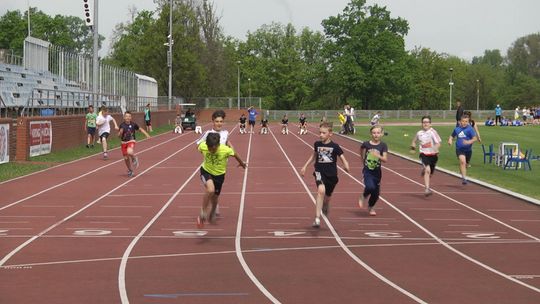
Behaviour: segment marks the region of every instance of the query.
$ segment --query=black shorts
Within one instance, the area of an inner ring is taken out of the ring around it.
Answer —
[[[436,164],[438,160],[438,155],[426,155],[421,153],[419,157],[420,157],[421,161],[424,166],[429,166],[431,171],[430,175],[431,174],[433,174],[435,169]]]
[[[219,175],[213,175],[209,173],[201,166],[200,170],[200,174],[201,180],[205,185],[208,180],[212,180],[214,184],[215,189],[214,193],[219,196],[224,182],[225,176],[225,174]]]
[[[110,134],[109,132],[105,132],[103,133],[99,136],[101,139],[105,138],[106,140],[109,136]]]
[[[145,120],[146,127],[147,126],[151,126],[151,120]]]
[[[313,174],[315,178],[316,184],[318,186],[322,184],[325,186],[325,195],[327,196],[331,196],[339,180],[337,176],[327,176],[319,172],[315,171]]]
[[[245,128],[246,126],[246,124],[245,123],[241,123],[240,126],[240,128]]]
[[[96,127],[87,127],[87,134],[90,135],[94,135],[96,130]]]
[[[255,126],[255,121],[249,120],[249,125],[254,126]]]
[[[471,158],[472,154],[472,150],[467,151],[457,150],[456,151],[456,156],[459,158],[460,155],[464,155],[466,159],[466,162],[467,164],[470,163]]]

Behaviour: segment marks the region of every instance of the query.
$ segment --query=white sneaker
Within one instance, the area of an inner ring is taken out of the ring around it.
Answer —
[[[317,228],[321,227],[320,226],[320,218],[316,217],[312,225],[312,227]]]

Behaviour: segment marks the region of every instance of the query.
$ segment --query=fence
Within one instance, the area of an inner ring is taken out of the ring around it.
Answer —
[[[262,108],[262,98],[260,97],[202,97],[194,97],[185,101],[188,103],[195,103],[196,107],[202,109],[206,108],[219,109],[240,109],[247,108],[251,106],[258,108]]]
[[[456,111],[452,110],[373,110],[355,110],[355,121],[369,121],[374,114],[379,111],[381,112],[382,119],[409,120],[416,120],[420,121],[421,117],[425,115],[430,115],[433,120],[442,120],[451,121],[455,120]],[[286,113],[291,118],[299,117],[301,113],[304,113],[307,118],[312,121],[320,121],[324,116],[330,120],[337,120],[337,113],[344,111],[341,109],[339,110],[266,110],[263,114],[268,116],[272,120],[277,120],[282,118]],[[480,111],[472,111],[473,119],[478,121],[482,121],[489,117],[494,117],[495,113],[494,110],[482,110]],[[512,110],[503,111],[503,116],[513,117],[514,111]]]

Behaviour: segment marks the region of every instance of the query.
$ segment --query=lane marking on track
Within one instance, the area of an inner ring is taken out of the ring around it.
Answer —
[[[344,251],[355,261],[360,265],[367,270],[373,275],[385,283],[392,287],[406,296],[419,303],[428,303],[401,287],[384,276],[371,267],[365,262],[353,253],[347,246],[343,241],[334,228],[326,216],[323,213],[321,216],[337,242]],[[280,149],[287,160],[298,179],[301,183],[314,204],[316,204],[315,198],[302,178],[280,143],[275,136],[271,128],[270,133],[274,139],[277,145]],[[308,144],[295,134],[293,132],[292,134],[306,144],[311,148],[312,146]]]
[[[242,228],[243,222],[246,194],[248,175],[249,169],[250,171],[250,166],[248,165],[244,172],[241,196],[239,209],[238,214],[237,227],[235,237],[235,251],[237,258],[243,269],[246,274],[254,284],[272,303],[277,304],[281,302],[271,294],[257,278],[254,274],[245,260],[243,254],[241,243]],[[249,138],[248,145],[248,149],[246,158],[246,162],[249,164],[251,160],[251,142],[252,144],[253,133],[250,133]]]
[[[3,266],[9,259],[28,245],[40,237],[64,223],[68,221],[94,205],[98,202],[105,198],[110,194],[114,192],[142,176],[147,172],[181,152],[191,146],[195,142],[192,142],[181,149],[173,153],[169,156],[146,169],[132,178],[127,180],[119,185],[108,192],[102,195],[70,215],[41,231],[41,232],[27,240],[23,243],[10,252],[0,260],[0,266]],[[159,145],[153,146],[155,147]]]
[[[0,185],[4,184],[31,176],[35,175],[54,169],[74,163],[84,160],[89,159],[101,154],[101,152],[99,152],[94,154],[81,158],[68,162],[60,164],[35,172],[25,175],[10,179],[6,181],[0,182]],[[156,135],[152,138],[157,138],[168,134],[170,133],[166,132],[158,135]],[[119,147],[109,150],[109,152],[116,150],[120,150],[120,147]],[[170,140],[174,140],[183,136],[179,136],[172,139]],[[146,140],[147,139],[142,139],[141,142]],[[142,150],[145,151],[147,150]]]
[[[408,215],[400,209],[381,196],[380,197],[381,200],[427,234],[442,245],[448,249],[469,261],[485,269],[506,279],[532,290],[536,292],[540,293],[540,288],[527,284],[513,278],[508,275],[489,266],[451,246],[443,240]],[[526,236],[527,236],[536,241],[540,241],[539,239],[522,231],[503,222],[475,209],[468,206],[450,197],[440,194],[444,197],[474,212],[484,216],[513,230],[521,233]],[[338,167],[342,172],[362,185],[364,184],[340,167]],[[388,170],[414,183],[422,185],[388,168],[384,167],[384,169]],[[308,146],[311,147],[307,142],[295,135],[298,139]],[[353,151],[344,148],[342,149],[347,150],[358,156],[360,156]],[[432,189],[434,193],[438,193],[437,191]]]
[[[116,261],[121,259],[121,257],[113,257],[109,258],[84,259],[74,260],[69,260],[49,262],[45,262],[21,264],[9,265],[1,266],[0,269],[6,269],[24,267],[51,266],[70,264],[89,263]],[[223,255],[234,254],[236,251],[229,251],[205,252],[165,254],[157,255],[134,256],[130,257],[130,260],[145,259],[155,259],[177,257],[202,256],[213,255]],[[326,246],[316,246],[294,247],[290,247],[267,249],[262,250],[258,249],[244,250],[243,253],[254,253],[272,251],[290,251],[309,250],[332,249],[341,249],[340,245],[330,245]],[[394,243],[372,244],[351,245],[352,248],[366,248],[389,247],[425,246],[440,246],[440,244],[436,242],[414,242],[412,243]],[[521,241],[517,240],[513,242],[499,241],[483,241],[479,242],[475,241],[459,242],[452,242],[457,245],[462,244],[469,245],[480,244],[478,245],[508,243],[514,244],[527,243],[531,244],[531,241]],[[305,237],[290,237],[297,239],[305,239]],[[277,239],[274,237],[264,237],[267,239]],[[177,237],[171,236],[170,238],[179,238]],[[334,239],[332,236],[327,239]],[[234,239],[234,236],[229,237]]]
[[[103,169],[118,163],[125,162],[121,159],[116,161],[115,161],[99,167],[93,170],[63,182],[50,187],[19,200],[4,206],[0,207],[0,211],[16,205],[20,203],[55,189],[82,178],[93,174]],[[160,146],[183,137],[184,135],[189,133],[184,133],[183,135],[173,138],[159,144],[151,146],[151,147],[138,152],[138,154],[144,153],[148,151],[152,150]],[[80,160],[76,160],[75,162]]]
[[[432,188],[433,193],[438,194],[445,198],[482,216],[494,221],[499,224],[504,226],[509,229],[513,230],[527,237],[535,240],[540,242],[540,238],[536,237],[508,224],[504,222],[481,211],[469,206],[466,204],[453,198],[446,195],[444,193]],[[381,168],[389,171],[402,178],[409,181],[414,184],[424,187],[424,185],[385,166]],[[342,150],[346,150],[357,156],[361,156],[358,153],[342,146]],[[357,140],[347,137],[343,137],[350,140],[359,142]],[[315,135],[313,132],[309,131],[311,134]]]
[[[132,251],[134,247],[141,238],[146,232],[157,220],[165,211],[168,207],[180,193],[200,170],[201,169],[197,168],[193,172],[189,178],[182,185],[169,199],[162,207],[146,225],[132,240],[124,252],[121,261],[118,273],[118,287],[120,295],[121,303],[127,304],[129,301],[127,294],[125,275],[126,270],[127,266],[127,262]]]

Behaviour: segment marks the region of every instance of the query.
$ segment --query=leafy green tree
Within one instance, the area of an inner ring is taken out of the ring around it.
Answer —
[[[342,14],[330,17],[322,22],[326,36],[329,40],[327,45],[328,63],[333,84],[340,92],[344,99],[352,98],[360,101],[363,109],[380,108],[399,108],[401,103],[409,99],[412,78],[408,72],[408,56],[404,48],[404,37],[408,32],[408,22],[401,18],[391,18],[390,13],[386,8],[377,5],[366,6],[366,0],[352,0],[344,10]]]

